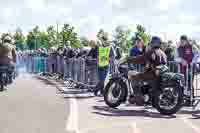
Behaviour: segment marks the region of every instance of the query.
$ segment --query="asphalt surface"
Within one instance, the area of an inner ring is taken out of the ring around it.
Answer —
[[[66,133],[65,127],[66,125],[66,120],[68,116],[69,112],[68,101],[58,96],[56,88],[43,81],[38,80],[29,75],[24,75],[16,79],[15,83],[8,87],[6,91],[0,93],[0,106],[1,104],[0,113],[0,133]]]
[[[138,107],[127,104],[121,106],[117,109],[111,109],[106,106],[101,97],[93,97],[92,94],[80,91],[65,89],[66,86],[58,83],[56,88],[52,82],[48,82],[45,80],[38,79],[29,75],[25,75],[18,78],[13,85],[9,86],[8,90],[0,93],[0,103],[1,107],[0,112],[0,133],[76,133],[146,133],[200,133],[200,111],[194,111],[190,108],[184,108],[176,115],[168,117],[160,115],[156,110],[149,107]],[[65,90],[65,95],[56,89],[60,88]]]

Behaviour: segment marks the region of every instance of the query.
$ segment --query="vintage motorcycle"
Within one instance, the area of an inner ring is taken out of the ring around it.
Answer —
[[[159,90],[153,91],[152,92],[152,88],[151,83],[141,81],[141,82],[130,81],[128,77],[129,73],[128,65],[127,61],[121,61],[117,64],[114,64],[118,67],[117,68],[116,72],[111,75],[108,82],[105,86],[104,91],[104,100],[105,102],[108,106],[113,108],[117,107],[121,104],[126,102],[127,100],[133,104],[140,105],[151,105],[158,110],[161,114],[166,115],[171,115],[176,113],[183,106],[184,88],[184,77],[182,74],[176,73],[172,73],[168,72],[168,67],[166,66],[160,66],[156,69],[159,69],[160,73],[160,86]]]

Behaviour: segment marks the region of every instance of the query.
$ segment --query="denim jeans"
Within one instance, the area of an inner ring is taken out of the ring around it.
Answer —
[[[98,70],[98,76],[99,80],[97,84],[96,89],[99,91],[103,91],[104,86],[104,82],[106,78],[108,71],[109,67],[107,66],[105,67],[99,67]]]

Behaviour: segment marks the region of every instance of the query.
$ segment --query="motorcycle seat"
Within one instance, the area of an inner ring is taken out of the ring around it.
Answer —
[[[2,72],[13,71],[15,68],[16,67],[12,66],[0,65],[0,72]]]
[[[8,71],[8,67],[4,66],[0,66],[0,73],[4,73]]]
[[[6,70],[10,67],[7,66],[0,66],[0,70]]]

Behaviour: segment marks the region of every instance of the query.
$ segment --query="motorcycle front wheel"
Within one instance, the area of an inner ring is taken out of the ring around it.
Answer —
[[[115,108],[119,106],[124,102],[125,102],[128,94],[127,88],[125,83],[119,80],[115,79],[111,80],[110,80],[106,86],[103,95],[104,93],[104,100],[107,105],[112,108]]]
[[[173,85],[165,86],[163,87],[159,90],[155,92],[154,97],[154,105],[155,107],[161,114],[166,115],[171,115],[175,114],[179,111],[182,106],[183,100],[183,89],[179,84],[175,84]]]

